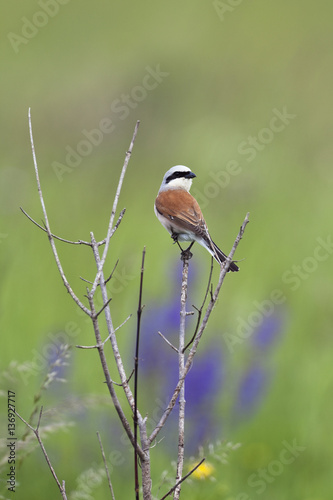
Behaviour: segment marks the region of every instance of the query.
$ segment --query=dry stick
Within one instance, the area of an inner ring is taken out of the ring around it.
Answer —
[[[165,500],[177,487],[193,473],[205,460],[205,458],[204,458],[193,468],[184,476],[159,500]]]
[[[75,345],[76,348],[85,349],[94,349],[98,348],[98,345],[91,346]],[[118,330],[131,318],[132,314],[130,314],[123,323],[120,324],[114,331],[114,333]],[[108,340],[109,340],[110,336],[109,334],[106,339],[102,342],[103,347]],[[100,313],[96,313],[96,316],[100,315],[98,314]],[[115,384],[120,386],[123,384]],[[134,373],[134,370],[133,371]]]
[[[100,436],[99,432],[97,430],[97,435],[99,442],[101,450],[101,452],[105,468],[108,480],[109,487],[111,494],[113,500],[115,500],[115,498],[111,480],[104,451],[104,450]]]
[[[161,337],[172,349],[178,353],[179,351],[163,334],[159,331],[157,332]]]
[[[77,305],[90,317],[90,312],[88,308],[84,306],[75,294],[70,285],[64,273],[56,248],[53,236],[50,227],[47,214],[40,183],[37,161],[35,151],[32,129],[31,114],[30,107],[29,110],[29,125],[30,139],[31,145],[36,178],[39,196],[45,221],[45,226],[54,256],[58,269],[64,284],[67,290]]]
[[[213,267],[213,262],[214,260],[212,256],[211,261],[211,266],[210,271],[209,278],[205,294],[201,307],[198,310],[193,304],[192,308],[193,307],[198,311],[198,315],[197,322],[194,332],[194,333],[191,339],[186,345],[184,348],[184,353],[187,349],[192,343],[197,333],[200,323],[203,308],[207,298],[210,287],[212,277]]]
[[[123,209],[122,209],[119,215],[117,222],[114,227],[113,227],[111,231],[110,238],[112,237],[114,233],[117,229],[121,221],[125,214],[126,210],[126,208],[125,208]],[[107,237],[105,238],[99,242],[98,243],[99,247],[100,246],[106,243],[107,239]],[[116,266],[119,260],[119,258],[116,264]]]
[[[114,267],[109,276],[105,281],[104,284],[107,284],[111,279],[112,278],[117,266],[119,262],[119,260],[118,258],[114,266]],[[93,285],[93,282],[90,281],[80,276],[80,279],[87,283]],[[91,245],[93,244],[89,243],[90,246],[93,246]]]
[[[110,340],[120,379],[126,396],[133,413],[134,409],[134,397],[128,383],[128,380],[120,353],[114,327],[112,320],[109,306],[104,309],[107,327]],[[106,304],[109,300],[104,278],[103,269],[100,274],[100,287],[102,295],[103,304]],[[93,234],[91,231],[91,237],[92,247],[96,263],[97,268],[99,268],[101,261],[99,254],[98,248],[98,244],[95,239]],[[93,295],[92,288],[88,295],[92,301]]]
[[[181,289],[181,305],[180,318],[179,341],[178,357],[179,373],[179,379],[183,379],[184,375],[185,357],[184,349],[185,343],[185,331],[186,325],[185,325],[187,313],[186,312],[187,291],[188,283],[188,275],[189,261],[187,256],[184,253],[182,258],[183,262],[182,280]],[[178,455],[177,464],[176,483],[182,478],[184,459],[185,410],[185,381],[180,389],[179,398],[178,436]],[[178,500],[180,495],[181,487],[180,482],[174,491],[174,500]]]
[[[67,280],[57,253],[52,232],[51,232],[41,188],[33,138],[31,119],[31,113],[29,107],[29,127],[32,152],[39,195],[45,220],[45,227],[59,272],[66,288],[77,305],[89,316],[93,319],[94,327],[98,327],[97,316],[93,306],[93,296],[97,286],[101,285],[103,300],[103,304],[105,304],[105,314],[107,322],[109,335],[115,343],[114,350],[115,356],[123,387],[132,408],[134,404],[133,397],[128,385],[128,380],[125,373],[115,337],[114,330],[111,319],[110,311],[107,305],[108,300],[103,273],[103,268],[109,246],[110,239],[117,228],[123,216],[124,211],[122,211],[115,227],[112,227],[123,181],[134,143],[139,125],[139,120],[136,124],[129,150],[127,152],[118,185],[111,215],[106,239],[99,243],[96,242],[92,235],[93,242],[88,244],[93,247],[95,257],[98,269],[92,288],[89,295],[90,299],[91,311],[83,305],[74,293]],[[100,335],[97,343],[103,369],[110,394],[117,412],[129,438],[134,447],[134,438],[130,427],[124,414],[114,390],[113,384],[109,373],[104,354],[104,346],[101,342]],[[105,243],[105,248],[101,260],[98,253],[98,246]],[[139,446],[138,453],[141,459],[147,458]],[[142,420],[141,414],[140,419]]]
[[[126,154],[125,159],[119,180],[115,196],[112,210],[111,214],[106,238],[98,244],[99,246],[105,243],[105,245],[102,257],[100,260],[98,270],[91,291],[91,293],[93,296],[100,280],[103,269],[107,255],[109,247],[110,240],[113,233],[113,223],[118,203],[123,182],[126,172],[127,168],[132,152],[138,129],[140,122],[141,121],[137,121],[134,130],[131,142],[128,150]]]
[[[150,445],[148,439],[146,426],[147,416],[143,420],[138,414],[139,421],[138,421],[140,432],[141,446],[145,456],[144,460],[141,460],[142,489],[143,496],[143,500],[151,500],[151,491],[152,483],[151,479],[150,462]]]
[[[111,237],[114,231],[112,227],[117,206],[124,178],[132,152],[138,129],[140,121],[137,121],[134,130],[131,142],[125,158],[118,184],[111,214],[106,238],[101,242],[96,242],[92,232],[91,237],[92,246],[97,268],[97,273],[89,295],[93,297],[99,283],[100,286],[104,305],[108,300],[108,296],[103,271]],[[111,343],[122,385],[128,401],[131,407],[132,411],[134,411],[134,398],[127,381],[128,381],[119,350],[115,334],[109,307],[105,307],[105,314],[106,322]],[[98,247],[105,243],[102,259],[99,254]],[[122,211],[121,216],[124,215]]]
[[[142,304],[143,284],[144,269],[145,253],[146,251],[144,246],[142,256],[142,260],[140,278],[139,294],[139,298],[137,314],[137,322],[136,343],[134,363],[134,444],[134,460],[135,482],[135,491],[136,499],[139,500],[139,488],[138,465],[138,456],[137,452],[138,436],[138,417],[137,413],[138,399],[138,371],[139,349],[140,336],[141,318],[143,308]]]
[[[91,310],[91,317],[95,334],[97,344],[96,344],[100,359],[107,386],[114,406],[117,412],[121,422],[133,447],[134,445],[134,436],[131,429],[130,425],[124,413],[114,388],[113,382],[111,378],[106,359],[104,351],[104,345],[101,339],[101,335],[100,333],[98,319],[93,302],[93,298],[88,294],[89,305]],[[144,458],[145,456],[141,448],[139,446],[137,447],[140,458]]]
[[[149,437],[149,442],[152,443],[156,438],[158,434],[163,427],[167,419],[175,405],[181,388],[184,382],[186,376],[190,368],[199,343],[217,299],[226,274],[231,262],[236,249],[244,233],[246,226],[249,221],[249,214],[248,212],[242,225],[227,259],[221,266],[219,280],[215,290],[212,294],[203,320],[194,340],[185,364],[183,376],[178,382],[173,394],[168,405],[155,428]]]
[[[66,243],[74,245],[82,245],[80,244],[91,246],[91,244],[92,243],[81,240],[75,241],[68,240],[55,235],[52,233],[51,235],[53,238]],[[47,233],[47,229],[36,222],[21,206],[20,209],[25,216],[39,228],[43,231]]]
[[[63,499],[67,500],[66,492],[65,487],[65,481],[63,481],[61,486],[60,480],[59,481],[54,469],[48,456],[45,448],[39,433],[39,428],[42,416],[43,409],[43,405],[40,410],[39,418],[38,421],[36,429],[35,429],[22,417],[15,411],[16,414],[25,425],[33,431],[37,439],[45,458],[49,468],[56,482],[61,494]]]

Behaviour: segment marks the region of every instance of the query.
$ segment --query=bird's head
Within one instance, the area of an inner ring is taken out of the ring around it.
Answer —
[[[160,191],[171,189],[183,189],[189,192],[192,182],[193,178],[197,176],[187,167],[182,165],[178,165],[169,169],[164,176],[160,189]]]

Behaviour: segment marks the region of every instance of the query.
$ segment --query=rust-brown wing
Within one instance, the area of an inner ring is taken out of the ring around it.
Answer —
[[[201,237],[207,240],[207,235],[208,231],[200,208],[194,197],[186,191],[181,189],[162,191],[156,199],[155,203],[157,211],[162,215],[171,221],[174,221],[180,228],[186,231],[192,231],[199,237]]]

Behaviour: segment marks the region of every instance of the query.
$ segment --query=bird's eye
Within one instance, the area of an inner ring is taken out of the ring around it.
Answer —
[[[170,219],[173,220],[175,218],[171,215],[169,215]]]

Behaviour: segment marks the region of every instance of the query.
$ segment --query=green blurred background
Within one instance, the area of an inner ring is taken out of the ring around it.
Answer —
[[[237,251],[241,272],[228,276],[200,349],[202,353],[212,342],[219,343],[230,379],[235,381],[254,361],[251,334],[242,339],[238,325],[270,316],[283,316],[279,341],[259,356],[270,374],[269,385],[259,405],[237,425],[223,425],[214,439],[243,445],[230,453],[228,466],[220,463],[207,442],[201,444],[215,472],[205,480],[194,479],[183,487],[183,497],[237,500],[268,498],[275,500],[323,500],[332,498],[332,365],[332,152],[332,3],[326,0],[267,1],[183,2],[41,1],[19,0],[2,4],[0,48],[2,72],[0,195],[1,312],[1,380],[4,408],[1,414],[2,438],[7,438],[6,401],[7,390],[15,391],[17,411],[28,419],[34,405],[33,400],[47,372],[47,351],[53,339],[69,338],[71,344],[93,344],[92,329],[63,288],[46,235],[30,223],[19,210],[20,205],[39,223],[42,219],[29,142],[27,113],[31,106],[35,144],[44,195],[53,232],[65,238],[88,240],[90,230],[100,239],[104,238],[118,178],[137,119],[141,123],[118,208],[127,207],[126,215],[112,243],[105,271],[110,273],[117,258],[121,258],[113,285],[112,310],[115,326],[133,312],[133,317],[118,335],[129,372],[133,351],[141,251],[147,247],[143,314],[153,314],[154,307],[163,307],[179,289],[175,278],[180,256],[153,214],[153,202],[165,170],[176,164],[186,164],[197,174],[192,190],[201,205],[213,237],[227,253],[248,210],[252,220]],[[100,430],[109,460],[117,499],[133,498],[132,457],[127,445],[119,442],[121,430],[108,399],[96,352],[73,349],[64,374],[67,384],[54,382],[40,400],[47,412],[43,424],[51,426],[44,440],[59,477],[65,480],[70,498],[83,498],[82,485],[86,484],[86,498],[109,499],[106,480],[98,472],[102,462],[95,432]],[[17,496],[3,489],[4,498],[59,498],[59,493],[38,448],[23,461],[17,473]],[[94,279],[94,260],[89,248],[57,244],[67,277],[82,301],[86,290],[79,276]],[[198,305],[211,263],[208,254],[196,245],[191,267],[195,274],[190,293]],[[163,470],[173,477],[173,456],[162,441],[152,452],[154,492],[160,498],[168,483],[157,492]],[[234,384],[224,385],[216,415],[224,423],[235,393]],[[302,448],[291,462],[282,462],[286,442]],[[91,131],[111,124],[114,130],[92,135]],[[17,421],[17,436],[24,434],[24,425]],[[2,481],[9,470],[5,462],[1,472]],[[142,400],[150,389],[148,382],[142,389]],[[80,151],[66,163],[66,154]],[[74,426],[63,429],[62,422],[72,422]],[[272,303],[277,293],[282,305]],[[257,480],[266,469],[266,479]],[[263,303],[269,313],[259,311]]]

